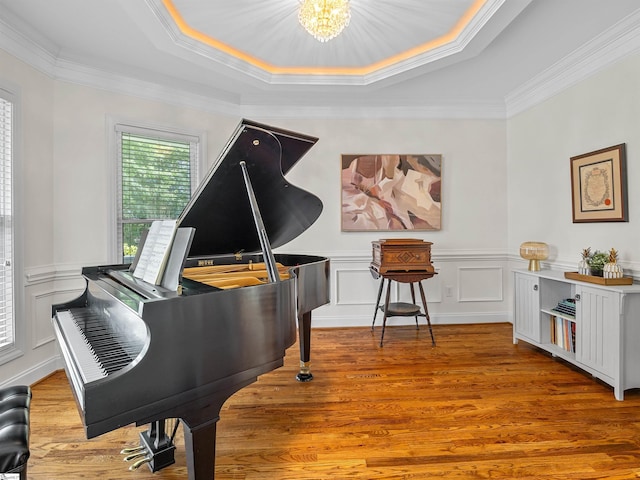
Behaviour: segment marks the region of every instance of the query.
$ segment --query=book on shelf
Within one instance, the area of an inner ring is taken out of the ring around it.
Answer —
[[[566,318],[552,315],[550,317],[550,342],[562,349],[575,354],[576,332],[576,323]]]
[[[575,317],[575,300],[572,298],[568,299],[561,300],[553,309],[552,307],[552,311],[559,313],[560,315],[564,315],[572,317]]]

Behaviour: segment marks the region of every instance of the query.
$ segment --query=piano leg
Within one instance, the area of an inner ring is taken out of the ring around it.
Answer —
[[[215,478],[216,429],[217,418],[206,424],[200,425],[193,429],[184,424],[184,437],[188,474],[188,480],[207,480]]]
[[[221,389],[213,395],[182,406],[185,410],[180,415],[183,425],[185,450],[188,473],[188,480],[215,480],[216,426],[223,403],[239,390],[256,381],[258,377],[253,377]]]
[[[297,380],[301,382],[307,382],[312,380],[313,376],[310,370],[310,349],[311,327],[311,311],[302,314],[299,318],[298,324],[300,351],[300,370],[296,377]]]

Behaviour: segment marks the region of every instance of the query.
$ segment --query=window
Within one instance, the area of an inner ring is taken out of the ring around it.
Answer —
[[[4,91],[0,89],[0,351],[4,351],[14,346],[15,336],[14,307],[15,303],[14,296],[14,269],[13,232],[14,228],[13,201],[13,143],[14,107],[12,102],[5,97]]]
[[[135,255],[141,234],[154,220],[173,219],[177,218],[190,199],[197,184],[197,170],[200,144],[199,137],[119,124],[116,128],[118,161],[118,216],[117,225],[118,251],[125,263],[131,261]]]

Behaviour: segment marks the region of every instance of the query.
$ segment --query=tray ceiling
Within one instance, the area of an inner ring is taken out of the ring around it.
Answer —
[[[50,57],[50,74],[61,78],[94,76],[121,82],[128,79],[205,97],[231,105],[272,105],[342,107],[347,105],[402,106],[504,102],[508,95],[587,45],[638,28],[638,0],[441,0],[351,0],[352,21],[341,35],[325,44],[313,39],[297,22],[298,0],[19,0],[0,0],[1,47],[22,57]]]

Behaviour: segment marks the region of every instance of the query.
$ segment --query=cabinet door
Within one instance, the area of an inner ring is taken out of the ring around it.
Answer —
[[[591,368],[615,379],[619,368],[620,342],[619,293],[610,292],[582,286],[576,289],[576,360]]]
[[[539,344],[541,340],[540,311],[540,299],[539,278],[531,275],[516,273],[514,285],[515,294],[514,317],[514,327],[516,334],[527,338]]]

